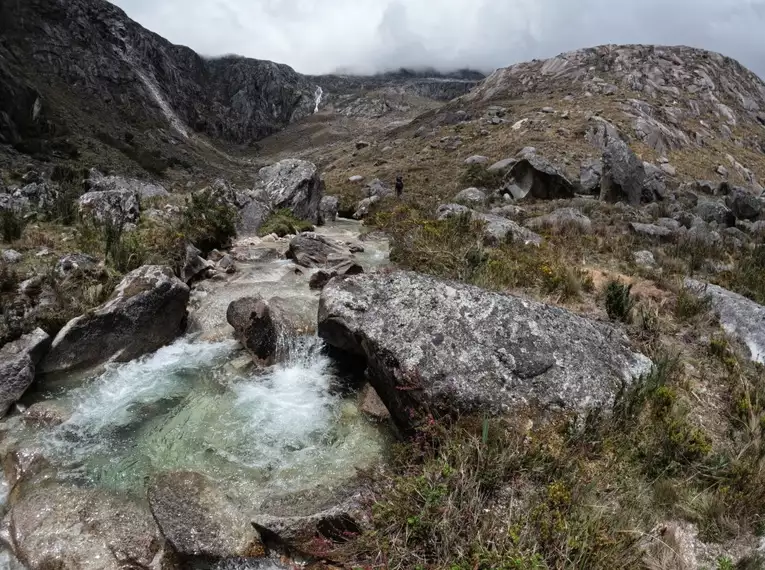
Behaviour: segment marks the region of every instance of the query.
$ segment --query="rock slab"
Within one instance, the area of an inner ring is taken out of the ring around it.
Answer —
[[[370,274],[332,280],[322,292],[319,311],[319,334],[328,344],[344,352],[367,359],[369,380],[401,429],[408,431],[416,427],[428,414],[504,413],[517,409],[582,413],[612,406],[621,387],[652,368],[650,359],[631,351],[624,333],[610,325],[578,316],[568,311],[517,297],[489,292],[479,288],[409,272],[395,272],[388,274]]]
[[[168,266],[144,266],[126,275],[117,287],[110,300],[88,313],[72,320],[61,330],[52,343],[51,349],[40,365],[40,372],[48,374],[92,367],[108,361],[126,362],[152,352],[172,342],[185,328],[186,318],[186,308],[189,298],[189,287],[177,278]]]
[[[18,401],[34,380],[36,367],[50,346],[51,340],[48,334],[39,328],[13,342],[7,344],[0,348],[0,417],[4,416],[12,404]]]

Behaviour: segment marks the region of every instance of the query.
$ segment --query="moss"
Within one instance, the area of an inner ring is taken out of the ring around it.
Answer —
[[[282,237],[309,231],[313,231],[314,227],[309,221],[301,220],[294,216],[290,209],[285,208],[272,213],[258,231],[258,236],[264,236],[272,234]]]

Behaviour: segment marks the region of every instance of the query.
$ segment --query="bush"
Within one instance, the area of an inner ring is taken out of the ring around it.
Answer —
[[[280,237],[314,230],[314,226],[309,221],[297,219],[289,208],[285,208],[272,213],[259,230],[257,235],[262,236],[274,234]]]
[[[711,306],[711,297],[692,290],[686,287],[682,287],[678,294],[675,307],[675,316],[681,320],[686,321],[691,319],[710,310]]]
[[[610,280],[606,286],[605,291],[605,300],[607,315],[613,320],[618,320],[627,323],[631,321],[635,301],[631,294],[632,285],[626,285],[617,280]]]
[[[73,225],[77,220],[79,208],[78,199],[83,195],[82,188],[78,183],[68,181],[61,183],[53,201],[48,206],[46,212],[46,217],[51,221],[65,225]]]
[[[222,202],[210,192],[198,192],[188,197],[178,231],[205,254],[213,250],[227,247],[232,239],[236,234],[236,226],[237,212],[233,207]]]
[[[501,171],[489,171],[486,166],[478,164],[473,164],[468,166],[461,176],[460,181],[463,185],[473,187],[484,188],[490,190],[495,190],[499,188],[503,185],[504,175]]]
[[[21,238],[26,224],[25,213],[22,209],[10,208],[5,210],[0,211],[0,233],[4,242],[11,243]]]

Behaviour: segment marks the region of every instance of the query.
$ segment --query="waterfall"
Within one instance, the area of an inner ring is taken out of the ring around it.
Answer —
[[[319,86],[317,86],[317,88],[315,92],[315,105],[314,114],[318,113],[320,104],[323,96],[323,89]]]

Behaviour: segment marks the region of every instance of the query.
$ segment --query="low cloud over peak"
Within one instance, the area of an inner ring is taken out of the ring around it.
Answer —
[[[550,57],[564,51],[606,43],[683,44],[718,51],[735,59],[765,77],[765,45],[761,35],[765,25],[765,0],[529,0],[319,0],[114,0],[130,17],[173,42],[184,44],[207,56],[235,54],[287,63],[300,72],[314,74],[328,73],[343,68],[364,74],[404,67],[433,67],[444,70],[469,67],[486,71],[529,59]]]

